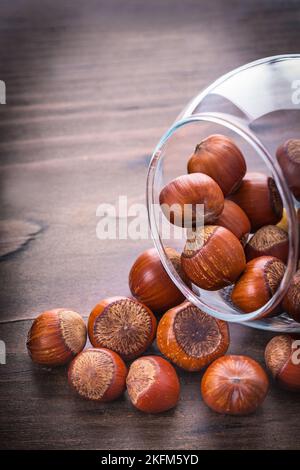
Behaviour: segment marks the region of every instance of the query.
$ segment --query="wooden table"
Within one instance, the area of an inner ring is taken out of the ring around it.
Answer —
[[[152,150],[160,137],[190,98],[217,77],[237,66],[258,58],[284,52],[299,52],[299,3],[295,1],[245,1],[152,0],[148,2],[134,0],[86,1],[72,0],[16,1],[3,0],[1,4],[0,79],[5,81],[7,89],[7,105],[0,105],[1,251],[1,313],[0,336],[7,346],[7,365],[0,365],[0,428],[0,448],[39,449],[275,449],[300,448],[299,433],[300,397],[272,387],[264,405],[257,413],[246,418],[231,417],[214,414],[203,404],[199,390],[201,374],[180,373],[182,388],[180,404],[175,410],[159,416],[143,415],[132,408],[126,396],[109,405],[90,403],[75,397],[68,388],[65,368],[51,370],[33,365],[26,352],[25,341],[32,319],[43,310],[57,306],[66,306],[77,310],[86,318],[94,304],[104,296],[129,294],[127,278],[131,264],[139,252],[152,245],[151,241],[109,240],[104,242],[96,239],[96,207],[102,202],[114,203],[120,193],[128,195],[131,202],[144,202],[147,167]],[[231,326],[231,352],[248,354],[262,363],[265,344],[271,335],[242,326]]]

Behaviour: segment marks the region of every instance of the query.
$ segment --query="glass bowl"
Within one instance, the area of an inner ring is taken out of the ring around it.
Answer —
[[[295,208],[297,204],[288,187],[275,157],[277,147],[289,138],[299,138],[300,110],[300,55],[286,55],[262,59],[243,66],[223,76],[203,91],[188,104],[171,127],[160,140],[153,153],[149,168],[147,180],[147,198],[148,214],[151,234],[163,265],[173,281],[188,300],[207,313],[222,320],[241,323],[251,327],[273,331],[300,333],[300,325],[284,313],[276,317],[264,317],[267,313],[281,302],[297,266],[298,252],[298,226],[296,222]],[[180,277],[166,254],[165,248],[170,245],[181,252],[185,243],[186,237],[185,229],[173,226],[166,221],[159,206],[159,194],[164,185],[179,175],[187,173],[186,167],[188,159],[197,144],[210,134],[223,134],[234,139],[244,155],[247,163],[247,171],[260,171],[270,175],[274,178],[281,196],[289,224],[289,254],[286,272],[278,290],[268,303],[258,310],[246,314],[236,309],[230,301],[230,287],[215,292],[203,290],[194,285],[188,286]]]

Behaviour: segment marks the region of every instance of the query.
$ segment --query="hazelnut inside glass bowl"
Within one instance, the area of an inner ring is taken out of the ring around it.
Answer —
[[[233,322],[242,322],[246,325],[256,328],[280,332],[300,332],[300,324],[291,319],[286,313],[269,317],[268,314],[280,305],[297,267],[298,255],[298,227],[295,210],[299,205],[289,189],[276,158],[276,149],[289,138],[300,138],[299,126],[300,118],[300,95],[298,78],[300,74],[300,55],[286,55],[262,59],[238,68],[219,79],[203,91],[190,102],[156,146],[149,166],[147,182],[147,201],[150,230],[163,265],[173,281],[188,300],[207,313],[217,318]],[[214,291],[202,290],[194,284],[188,285],[182,280],[174,268],[166,253],[165,247],[171,246],[182,253],[186,239],[186,228],[170,226],[160,210],[159,197],[162,188],[173,179],[187,173],[187,163],[197,144],[212,134],[221,134],[234,140],[244,156],[247,164],[247,172],[261,172],[273,178],[281,197],[288,221],[289,253],[284,276],[278,289],[268,302],[257,310],[247,313],[242,312],[234,306],[230,299],[230,287]]]

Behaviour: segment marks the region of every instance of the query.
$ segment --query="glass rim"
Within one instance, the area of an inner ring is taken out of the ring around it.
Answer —
[[[224,74],[204,89],[190,101],[187,105],[179,115],[179,116],[175,121],[175,123],[180,120],[184,119],[190,116],[198,105],[201,100],[215,89],[226,81],[239,73],[254,67],[268,63],[272,63],[290,60],[293,59],[300,60],[300,53],[294,53],[292,54],[282,54],[273,56],[269,56],[264,58],[258,59],[238,67]]]

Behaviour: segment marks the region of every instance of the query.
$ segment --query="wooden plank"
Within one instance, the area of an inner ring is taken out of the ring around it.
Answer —
[[[74,396],[67,383],[65,368],[49,369],[33,365],[25,352],[24,341],[30,322],[24,321],[2,326],[1,333],[6,338],[8,350],[7,366],[1,367],[0,443],[2,448],[75,449],[221,449],[253,449],[257,448],[280,449],[291,449],[299,446],[298,440],[295,434],[298,428],[298,418],[300,403],[300,397],[272,387],[264,405],[258,412],[248,418],[224,416],[213,413],[203,404],[200,394],[201,373],[188,373],[179,371],[182,389],[180,403],[176,409],[157,416],[143,414],[133,409],[126,395],[122,398],[110,404],[97,404],[86,401]],[[235,354],[249,354],[261,363],[265,344],[270,335],[240,326],[231,326],[232,344],[230,351]],[[158,353],[155,344],[151,349],[151,353]]]
[[[0,318],[0,338],[7,343],[7,365],[0,365],[0,448],[73,449],[159,449],[298,448],[300,397],[280,391],[273,386],[264,406],[254,415],[245,419],[215,415],[203,405],[199,392],[200,374],[180,373],[182,388],[181,400],[177,409],[159,416],[143,415],[133,409],[126,396],[110,405],[98,405],[77,399],[68,388],[65,369],[47,370],[33,365],[26,354],[25,341],[31,319],[45,309],[60,305],[78,310],[85,318],[96,302],[105,295],[129,295],[127,277],[131,264],[139,252],[153,244],[150,240],[138,242],[123,240],[99,241],[96,237],[96,207],[102,202],[114,203],[120,194],[127,194],[131,202],[144,202],[145,181],[150,154],[158,140],[191,97],[217,77],[237,66],[263,56],[287,52],[300,52],[298,1],[252,1],[244,2],[213,0],[202,2],[195,0],[108,1],[49,0],[1,1],[0,10],[0,77],[7,85],[7,105],[0,107],[0,159],[1,223],[5,230],[6,250],[0,264],[1,287]],[[270,335],[240,326],[232,326],[232,352],[248,354],[262,362],[263,350]]]

